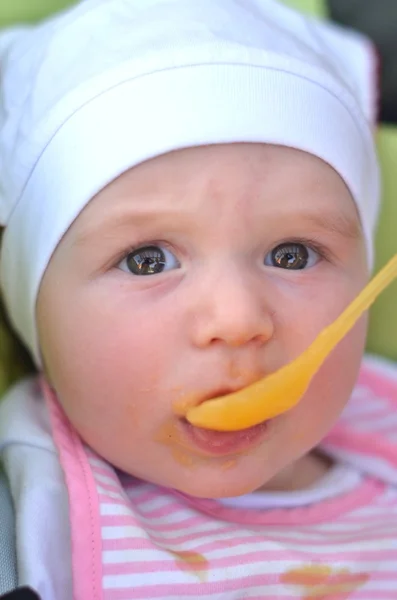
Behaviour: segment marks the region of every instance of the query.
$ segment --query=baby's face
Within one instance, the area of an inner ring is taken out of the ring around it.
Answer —
[[[162,156],[130,170],[99,193],[87,206],[67,232],[52,257],[41,286],[37,308],[39,334],[47,373],[71,422],[84,439],[99,454],[119,468],[138,477],[202,497],[234,496],[271,484],[277,474],[286,471],[319,442],[337,418],[348,399],[357,375],[365,339],[366,321],[364,317],[325,362],[302,401],[294,409],[270,421],[254,435],[221,435],[192,429],[174,412],[174,405],[193,398],[197,402],[241,388],[283,366],[302,352],[323,328],[333,320],[366,283],[368,277],[364,243],[355,206],[342,180],[329,166],[313,156],[291,149],[255,144],[238,144],[185,150]]]

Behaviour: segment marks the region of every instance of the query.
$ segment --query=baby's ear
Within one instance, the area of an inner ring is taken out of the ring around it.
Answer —
[[[355,96],[368,122],[373,126],[377,124],[379,105],[379,75],[380,69],[378,52],[371,40],[363,35],[351,29],[327,22],[312,19],[310,22],[313,34],[318,40],[319,45],[325,54],[324,58],[330,68],[333,64],[334,73]]]

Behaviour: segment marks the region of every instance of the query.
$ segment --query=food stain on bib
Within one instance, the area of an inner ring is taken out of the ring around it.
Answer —
[[[192,551],[170,551],[175,557],[175,561],[178,568],[183,571],[187,571],[197,576],[197,577],[201,582],[205,582],[208,578],[208,574],[209,564],[207,559],[202,555],[196,552]]]
[[[280,576],[280,581],[287,585],[296,586],[301,588],[303,594],[301,600],[346,600],[369,580],[369,574],[365,573],[355,573],[346,569],[339,569],[333,568],[327,565],[322,565],[308,564],[288,571]]]

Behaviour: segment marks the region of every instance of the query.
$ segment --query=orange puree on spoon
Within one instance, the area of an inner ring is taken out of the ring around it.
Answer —
[[[288,411],[298,403],[308,387],[312,378],[333,349],[351,329],[363,312],[367,310],[378,296],[392,281],[397,275],[397,254],[387,264],[371,281],[333,323],[322,331],[312,344],[295,360],[268,376],[241,390],[221,397],[212,399],[187,410],[185,417],[193,426],[220,431],[236,431],[248,428]]]

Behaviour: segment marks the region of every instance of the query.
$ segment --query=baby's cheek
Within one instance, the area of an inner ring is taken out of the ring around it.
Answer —
[[[138,453],[140,448],[142,449],[144,442],[151,436],[147,426],[149,422],[147,411],[143,407],[131,406],[122,398],[114,397],[113,401],[107,402],[97,395],[97,401],[84,398],[79,406],[73,403],[65,407],[68,417],[76,430],[84,441],[95,451],[114,464],[119,464],[122,457],[129,457]]]
[[[300,435],[304,437],[304,432],[317,443],[332,427],[339,417],[350,397],[357,379],[364,349],[366,328],[366,319],[364,319],[340,343],[328,358],[312,381],[308,391],[296,409],[296,418],[299,423]]]

